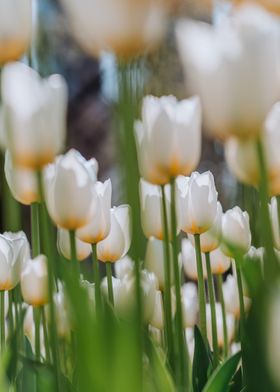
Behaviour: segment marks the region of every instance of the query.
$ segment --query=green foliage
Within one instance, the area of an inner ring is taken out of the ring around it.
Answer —
[[[193,370],[192,374],[193,382],[193,392],[202,392],[203,388],[207,382],[209,375],[212,370],[212,358],[209,346],[207,348],[200,331],[196,325],[194,331],[195,347],[193,363]]]

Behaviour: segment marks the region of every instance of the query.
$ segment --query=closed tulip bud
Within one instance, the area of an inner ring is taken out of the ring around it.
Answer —
[[[139,55],[154,48],[161,39],[164,33],[167,20],[167,4],[164,0],[156,1],[150,0],[130,2],[129,0],[108,0],[104,1],[100,0],[86,0],[81,3],[77,0],[61,0],[72,27],[73,33],[79,43],[88,54],[92,56],[98,56],[102,51],[107,50],[112,51],[118,56],[125,59]]]
[[[275,197],[273,197],[269,206],[270,213],[270,217],[272,225],[273,232],[274,244],[278,251],[279,249],[280,251],[280,233],[279,220],[278,207],[277,198]]]
[[[217,211],[217,192],[215,187],[214,178],[211,172],[209,171],[202,174],[195,172],[192,174],[188,183],[188,189],[184,201],[185,205],[183,210],[184,214],[181,218],[182,231],[191,234],[201,234],[207,232],[215,222]]]
[[[25,233],[22,231],[21,231],[13,233],[14,232],[4,232],[4,233],[1,237],[5,239],[11,246],[13,250],[14,258],[16,263],[20,265],[20,268],[24,267],[25,263],[30,259],[30,246],[27,238]]]
[[[177,42],[186,77],[191,91],[201,97],[206,129],[213,135],[221,139],[225,139],[232,135],[242,138],[256,136],[261,133],[266,115],[274,103],[280,98],[278,62],[271,59],[279,59],[280,49],[280,31],[279,20],[260,7],[248,5],[242,7],[219,23],[212,25],[200,22],[182,21],[177,25]],[[254,69],[254,74],[250,71]]]
[[[31,169],[37,170],[41,168],[45,165],[54,161],[56,155],[63,149],[66,132],[66,123],[67,87],[63,78],[59,75],[53,75],[45,80],[41,80],[38,74],[32,69],[21,63],[13,63],[5,66],[2,75],[2,93],[5,117],[7,124],[6,128],[7,136],[7,147],[10,151],[15,165]]]
[[[97,244],[97,255],[99,260],[105,262],[115,262],[119,260],[125,256],[128,251],[130,247],[131,241],[131,237],[130,206],[126,205],[122,205],[118,207],[113,207],[111,210],[111,225],[109,235],[102,241]]]
[[[182,293],[182,305],[183,321],[183,325],[185,329],[194,327],[197,323],[198,319],[198,310],[199,312],[198,297],[197,288],[195,284],[193,283],[185,283],[181,289]]]
[[[115,273],[117,278],[121,279],[125,277],[126,275],[130,275],[133,274],[134,270],[134,263],[130,257],[126,255],[121,259],[117,261],[114,265]]]
[[[47,207],[49,214],[58,227],[70,230],[75,230],[90,223],[93,215],[96,209],[96,198],[97,198],[92,175],[86,166],[86,161],[77,150],[71,150],[66,154],[58,157],[55,163],[46,167],[44,176],[45,184],[44,188]]]
[[[222,252],[220,248],[218,248],[212,252],[211,253],[211,268],[212,274],[221,275],[223,274],[230,269],[231,265],[231,259]]]
[[[0,3],[0,66],[7,62],[19,59],[27,50],[31,40],[32,22],[32,0],[1,0]]]
[[[198,280],[197,269],[196,256],[195,249],[191,243],[188,239],[183,239],[182,244],[182,252],[181,256],[184,270],[185,274],[189,279],[197,281]],[[205,257],[202,258],[203,266],[203,275],[204,279],[207,279],[207,273],[206,266]]]
[[[223,242],[221,246],[223,252],[229,257],[234,257],[230,248],[235,247],[244,254],[247,253],[251,245],[251,234],[249,220],[249,216],[247,212],[244,212],[237,206],[227,211],[223,214],[222,221],[222,236]]]
[[[223,319],[222,312],[222,308],[220,303],[216,303],[215,305],[216,311],[216,319],[217,331],[218,343],[219,347],[223,347],[224,345]],[[228,337],[228,341],[229,343],[233,340],[234,336],[235,328],[235,320],[232,314],[230,314],[226,313],[226,321]],[[207,330],[207,337],[210,344],[212,347],[212,326],[211,309],[210,304],[207,304],[206,307]]]
[[[21,167],[17,167],[13,165],[12,158],[10,153],[7,149],[5,156],[5,165],[4,167],[6,180],[10,190],[14,198],[19,202],[25,205],[29,205],[35,202],[39,201],[39,194],[36,174],[33,170]]]
[[[95,244],[101,241],[106,238],[109,233],[110,229],[110,225],[111,213],[110,215],[111,201],[112,189],[111,180],[107,180],[105,183],[97,182],[95,184],[95,188],[97,196],[96,204],[96,208],[94,213],[89,224],[77,230],[77,237],[83,241],[91,244]]]
[[[235,318],[239,318],[240,316],[240,304],[239,299],[238,288],[236,280],[234,276],[232,275],[228,275],[226,280],[223,284],[223,292],[226,310],[229,314],[232,314]],[[244,296],[244,301],[245,309],[248,310],[250,306],[251,302],[251,301],[248,297]]]
[[[23,298],[25,302],[33,306],[42,306],[48,303],[48,283],[47,260],[44,255],[40,255],[35,258],[36,259],[30,260],[26,263],[21,273],[21,289]]]
[[[169,182],[171,178],[181,175],[188,175],[195,169],[199,162],[201,151],[201,115],[200,102],[197,97],[181,101],[177,101],[175,97],[169,96],[158,98],[152,96],[148,96],[143,100],[142,115],[142,122],[136,122],[135,133],[140,173],[145,180],[155,184],[161,185]]]
[[[217,249],[220,243],[221,237],[221,225],[222,215],[223,213],[221,204],[218,201],[217,208],[217,212],[215,220],[213,224],[209,230],[204,233],[200,235],[200,242],[201,250],[203,253],[212,252]],[[195,245],[195,240],[193,235],[189,234],[188,236],[194,247]]]
[[[150,324],[154,327],[160,330],[163,330],[164,326],[164,319],[163,304],[163,300],[161,291],[157,290],[156,292],[155,299],[154,310],[153,315],[150,321]]]
[[[58,232],[57,242],[57,246],[59,251],[66,259],[71,260],[71,247],[69,235],[69,231],[64,229],[59,229]],[[89,257],[92,251],[90,244],[84,242],[75,237],[76,253],[78,261],[82,261]]]

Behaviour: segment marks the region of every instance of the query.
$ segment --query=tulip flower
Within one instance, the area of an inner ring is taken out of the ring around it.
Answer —
[[[226,280],[223,284],[223,288],[222,286],[223,292],[224,300],[227,313],[234,315],[234,317],[239,318],[240,316],[240,303],[237,283],[235,277],[232,275],[228,275]],[[250,305],[251,301],[248,297],[244,296],[244,300],[245,310],[249,310],[248,309]]]
[[[0,66],[7,62],[19,59],[27,50],[31,40],[32,22],[32,0],[1,0],[0,3]]]
[[[183,322],[184,328],[189,328],[193,327],[197,324],[198,316],[199,305],[198,304],[198,297],[197,288],[195,284],[193,283],[187,283],[185,284],[184,284],[181,291],[182,291],[182,304]]]
[[[244,212],[237,206],[227,211],[223,214],[222,221],[222,236],[223,240],[222,247],[223,252],[229,257],[234,257],[230,248],[235,247],[244,254],[248,251],[251,245],[251,234],[249,220],[249,216],[247,212]]]
[[[153,315],[150,321],[150,324],[154,327],[160,330],[163,330],[164,326],[164,318],[163,305],[163,301],[162,294],[160,290],[157,290],[156,292],[155,299],[154,310]]]
[[[15,199],[19,202],[25,205],[30,205],[35,202],[39,201],[39,196],[37,178],[36,174],[33,170],[21,167],[17,167],[13,165],[12,158],[10,153],[7,149],[5,156],[5,165],[4,167],[6,180],[12,194]]]
[[[121,259],[117,261],[114,265],[116,277],[120,279],[124,278],[126,275],[130,275],[133,274],[134,268],[134,263],[130,257],[126,255]]]
[[[4,232],[0,237],[4,238],[7,242],[9,242],[13,250],[15,261],[15,262],[20,264],[22,268],[26,262],[30,257],[30,246],[27,238],[25,233],[22,231],[21,231],[13,233],[11,232]]]
[[[165,30],[167,11],[165,0],[156,1],[150,0],[132,2],[128,0],[84,0],[82,3],[77,0],[61,0],[72,27],[73,33],[79,43],[87,53],[94,56],[98,56],[100,52],[105,50],[113,51],[117,56],[127,58],[133,57],[150,50],[161,40]]]
[[[196,281],[198,280],[197,268],[196,257],[195,249],[191,243],[188,239],[183,239],[182,244],[182,255],[181,253],[183,267],[184,269],[185,275],[189,278]],[[203,276],[206,281],[207,278],[207,273],[206,269],[205,258],[203,258]]]
[[[69,338],[71,331],[71,323],[69,311],[69,307],[67,301],[66,295],[63,289],[61,287],[60,290],[54,295],[55,313],[57,329],[58,335],[62,338]]]
[[[44,255],[39,255],[34,259],[30,259],[25,265],[21,273],[21,289],[23,298],[25,302],[35,307],[40,306],[47,304],[49,299],[48,294],[48,283],[47,260]]]
[[[221,275],[228,271],[231,266],[231,259],[224,254],[219,247],[217,249],[211,252],[211,270],[213,274],[217,275]]]
[[[115,262],[120,259],[124,257],[130,248],[131,240],[130,210],[130,207],[127,205],[122,205],[118,207],[113,207],[111,210],[111,226],[109,234],[104,240],[100,241],[97,245],[97,252],[98,260],[105,262]]]
[[[262,130],[265,118],[272,105],[280,98],[278,61],[280,54],[280,27],[278,19],[261,8],[253,5],[248,5],[240,8],[228,17],[224,16],[223,22],[212,25],[200,22],[182,21],[177,25],[177,42],[188,85],[193,93],[198,94],[201,98],[206,129],[213,135],[223,140],[231,136],[235,136],[239,138],[253,137],[259,135]]]
[[[110,214],[112,189],[111,180],[108,180],[103,183],[99,182],[95,182],[95,188],[97,196],[95,213],[93,215],[89,224],[77,230],[77,237],[82,241],[86,242],[90,244],[95,244],[101,241],[106,238],[109,233],[110,229],[110,223],[111,216]]]
[[[201,251],[204,253],[212,252],[218,248],[220,242],[221,232],[221,225],[222,215],[223,213],[221,204],[218,201],[217,208],[217,212],[215,220],[213,224],[209,230],[200,235],[200,241]],[[189,234],[188,237],[190,240],[193,246],[195,246],[195,240],[193,235]]]
[[[36,334],[35,330],[35,326],[33,314],[33,310],[32,306],[28,306],[24,317],[23,328],[24,335],[26,336],[31,346],[32,350],[32,351],[35,355],[35,345],[36,347],[35,340],[36,340],[35,335]],[[45,357],[45,348],[44,333],[42,325],[41,325],[39,330],[40,342],[40,355],[44,357]]]
[[[142,122],[136,122],[135,129],[135,133],[139,165],[141,175],[146,181],[160,185],[168,183],[170,179],[179,175],[189,175],[196,167],[200,159],[201,149],[201,114],[200,101],[196,96],[186,100],[179,101],[173,96],[165,96],[158,98],[152,96],[148,96],[143,99],[142,114]]]
[[[181,218],[182,230],[187,233],[192,234],[201,234],[207,232],[215,222],[217,211],[217,192],[215,187],[214,178],[210,171],[201,174],[193,172],[188,182],[188,189],[184,197],[182,193],[182,197],[181,205],[184,205],[183,214]]]
[[[38,74],[32,69],[21,63],[12,63],[5,66],[2,73],[2,94],[6,124],[6,133],[7,147],[11,153],[14,165],[36,170],[40,169],[45,165],[54,161],[56,155],[63,149],[66,132],[66,120],[67,88],[64,79],[59,75],[53,75],[45,80],[41,80]]]
[[[64,229],[58,229],[57,245],[58,249],[60,252],[66,259],[71,260],[71,246],[70,242],[69,231]],[[89,257],[91,253],[92,249],[90,245],[80,240],[76,237],[75,236],[76,253],[78,261],[82,261]]]
[[[90,223],[96,208],[96,193],[92,175],[86,165],[86,161],[77,150],[70,150],[67,154],[58,157],[54,164],[47,166],[44,177],[45,181],[45,185],[44,189],[46,202],[48,211],[51,217],[58,227],[70,230],[75,230]]]
[[[222,310],[220,302],[215,304],[216,312],[217,329],[218,343],[219,347],[223,347],[224,343],[224,334],[223,325]],[[227,336],[229,344],[232,341],[234,337],[235,327],[235,320],[232,314],[226,314]],[[207,328],[207,334],[208,340],[211,346],[212,346],[212,332],[211,315],[211,311],[210,304],[206,305]]]

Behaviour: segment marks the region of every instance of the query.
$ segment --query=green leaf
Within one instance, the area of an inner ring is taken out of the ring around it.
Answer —
[[[240,360],[241,354],[242,353],[238,352],[217,368],[208,381],[202,392],[223,392],[228,391],[230,382],[232,378],[235,373]]]
[[[235,374],[232,381],[230,388],[230,392],[240,392],[242,389],[242,370],[240,366],[238,370]]]
[[[205,344],[201,334],[197,326],[195,326],[194,333],[195,343],[195,347],[193,363],[193,392],[201,392],[207,382],[210,366],[211,368],[211,358],[210,353],[208,349]]]

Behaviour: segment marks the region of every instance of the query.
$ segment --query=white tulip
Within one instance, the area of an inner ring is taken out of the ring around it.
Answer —
[[[239,318],[240,316],[240,305],[237,282],[235,278],[233,275],[228,275],[226,280],[223,284],[223,293],[225,305],[227,313],[232,314],[234,317]],[[250,306],[251,301],[248,297],[244,296],[244,300],[245,310],[248,310]]]
[[[278,207],[277,198],[275,197],[273,197],[269,206],[270,213],[270,217],[272,225],[273,232],[274,244],[277,249],[280,250],[280,231],[279,220]]]
[[[148,96],[144,98],[142,110],[142,122],[137,122],[135,128],[135,133],[137,148],[139,165],[141,176],[147,181],[159,185],[168,183],[170,179],[182,175],[188,175],[195,169],[199,162],[201,151],[201,113],[200,102],[198,98],[194,97],[190,99],[179,101],[173,96],[166,96],[159,98]]]
[[[187,347],[191,361],[193,361],[194,354],[195,348],[194,332],[193,328],[187,328],[185,331],[186,340],[187,344]]]
[[[32,21],[32,0],[0,0],[0,65],[7,62],[15,60],[21,57],[28,48],[31,39]]]
[[[5,238],[5,240],[9,242],[12,247],[14,255],[15,261],[15,262],[19,264],[21,268],[24,267],[25,264],[30,257],[31,252],[30,249],[30,245],[27,238],[25,233],[22,231],[18,231],[20,232],[4,232],[2,236],[0,236],[0,237]]]
[[[156,292],[155,299],[154,310],[153,315],[150,321],[150,324],[154,327],[160,330],[163,330],[164,326],[164,320],[163,301],[162,294],[160,290],[157,290]]]
[[[81,283],[80,282],[82,288],[85,289],[89,300],[91,303],[93,309],[95,309],[95,284],[90,282],[86,280],[82,280]]]
[[[230,347],[230,350],[232,355],[236,354],[236,353],[241,351],[241,343],[239,342],[233,342]]]
[[[184,214],[181,219],[182,230],[187,233],[194,234],[202,234],[209,230],[214,223],[216,218],[218,205],[217,202],[217,192],[215,187],[214,178],[210,171],[201,174],[193,172],[188,182],[188,189],[185,198],[181,203],[184,203]]]
[[[56,155],[63,149],[66,132],[66,123],[67,87],[63,78],[59,75],[53,75],[45,80],[41,80],[38,74],[32,69],[21,63],[12,63],[7,65],[3,68],[2,79],[2,94],[4,109],[4,113],[6,120],[6,133],[7,147],[11,152],[13,161],[15,165],[37,170],[41,168],[45,165],[54,161]]]
[[[47,260],[44,255],[40,255],[35,258],[36,259],[30,260],[26,263],[21,273],[21,289],[23,298],[25,302],[33,306],[40,306],[45,305],[48,301],[48,283]]]
[[[63,338],[69,338],[71,331],[71,323],[69,311],[69,306],[67,300],[66,295],[63,289],[62,288],[57,292],[55,293],[54,298],[55,310],[55,314],[57,330],[58,335]]]
[[[89,224],[77,230],[77,237],[83,241],[91,244],[95,244],[101,241],[106,238],[109,233],[110,229],[110,225],[111,213],[110,215],[111,201],[112,189],[111,180],[108,180],[103,183],[99,182],[95,182],[95,188],[97,196],[95,213],[93,215]]]
[[[204,253],[211,252],[218,248],[220,242],[221,236],[221,225],[222,215],[223,213],[221,204],[218,201],[217,208],[217,212],[215,220],[213,224],[209,230],[205,232],[200,235],[200,241],[201,251]],[[193,235],[189,234],[188,236],[194,247],[195,245],[195,239]]]
[[[275,13],[279,15],[280,13],[280,5],[278,1],[279,0],[249,0],[254,3],[260,5],[270,12]],[[242,5],[243,3],[249,1],[247,0],[234,0],[233,3],[235,5]]]
[[[191,243],[188,239],[183,239],[182,244],[182,254],[181,254],[184,271],[187,277],[193,280],[198,280],[197,269],[196,256],[195,249]],[[203,275],[204,279],[207,279],[207,274],[205,258],[202,254],[203,271]]]
[[[251,234],[249,220],[249,216],[247,212],[244,212],[237,206],[232,209],[228,210],[223,214],[222,221],[222,238],[224,242],[221,246],[223,252],[229,257],[233,257],[232,250],[228,247],[234,247],[241,251],[245,254],[249,249],[251,245]]]
[[[33,308],[32,306],[28,306],[25,314],[23,326],[23,331],[25,336],[26,336],[30,343],[32,350],[32,351],[35,355],[35,325],[33,315]],[[45,347],[44,332],[43,327],[44,326],[40,325],[39,336],[40,334],[40,353],[44,358],[45,356]]]
[[[96,193],[94,185],[94,176],[88,169],[86,165],[86,161],[77,150],[70,150],[67,154],[58,157],[55,163],[46,167],[44,175],[45,185],[44,189],[45,193],[46,202],[49,214],[58,227],[70,230],[75,230],[86,225],[91,222],[91,219],[96,209]]]
[[[121,259],[117,261],[114,265],[115,273],[117,278],[121,279],[125,277],[125,275],[129,275],[133,274],[134,270],[134,263],[131,258],[127,255]]]
[[[35,202],[39,201],[39,194],[36,174],[33,170],[21,167],[17,167],[13,165],[12,158],[10,152],[7,150],[5,154],[5,164],[4,168],[6,180],[10,190],[14,198],[19,202],[25,205],[29,205]]]
[[[222,312],[222,308],[220,303],[216,303],[215,305],[216,311],[216,317],[217,331],[218,343],[219,347],[223,347],[224,343],[223,319]],[[226,316],[226,321],[228,336],[228,340],[229,344],[233,339],[234,337],[235,327],[235,320],[233,315],[227,313]],[[207,332],[208,341],[212,347],[212,326],[211,309],[210,304],[207,304],[206,307]]]
[[[125,256],[128,251],[130,247],[131,241],[131,232],[130,211],[130,207],[127,205],[122,205],[118,207],[113,207],[111,210],[111,225],[109,235],[103,240],[97,244],[97,255],[99,260],[105,262],[115,262],[119,260]]]
[[[194,327],[197,323],[198,319],[198,310],[199,312],[198,297],[197,288],[195,284],[193,283],[185,283],[182,287],[181,292],[182,290],[182,304],[183,322],[184,328],[190,328]]]
[[[219,247],[217,249],[212,252],[211,252],[210,256],[211,266],[211,270],[213,274],[223,274],[227,271],[228,271],[231,266],[231,259],[224,254]]]
[[[58,229],[57,244],[58,249],[60,252],[66,259],[71,260],[71,246],[70,242],[69,231],[64,229]],[[75,236],[76,253],[78,261],[82,261],[89,257],[92,251],[91,245],[80,240],[76,237]]]
[[[280,33],[280,27],[277,18],[270,14],[260,7],[246,5],[229,17],[224,16],[222,21],[213,26],[202,22],[182,21],[177,25],[177,41],[188,84],[192,92],[200,96],[202,103],[206,128],[215,136],[224,139],[231,135],[239,137],[255,136],[261,132],[266,115],[274,103],[280,98],[279,83]],[[255,72],[251,72],[253,68]]]
[[[131,2],[127,0],[83,0],[82,3],[77,0],[61,0],[72,27],[73,33],[80,45],[91,55],[95,56],[99,55],[101,51],[106,50],[113,51],[118,56],[127,58],[135,56],[152,49],[161,39],[165,30],[167,11],[166,2],[161,0],[156,2],[152,0],[140,1]]]

